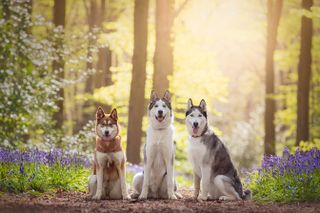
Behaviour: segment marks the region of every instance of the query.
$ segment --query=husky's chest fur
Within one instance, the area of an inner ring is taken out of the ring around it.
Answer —
[[[124,155],[123,151],[113,152],[105,153],[97,151],[96,152],[96,159],[100,166],[101,165],[109,167],[112,164],[121,164],[124,159]]]
[[[173,153],[173,145],[174,147],[173,140],[174,127],[171,124],[170,126],[164,129],[158,130],[154,129],[151,127],[148,128],[147,133],[147,139],[146,150],[147,154],[148,152],[150,157],[154,158],[154,162],[151,168],[150,175],[154,178],[151,178],[151,182],[153,179],[155,182],[159,182],[163,179],[163,175],[165,175],[166,171],[165,159],[171,157]],[[148,161],[148,158],[144,160]]]
[[[201,179],[201,168],[205,157],[208,150],[206,146],[201,142],[201,137],[190,137],[189,140],[189,146],[188,153],[189,161],[192,163],[194,171]]]

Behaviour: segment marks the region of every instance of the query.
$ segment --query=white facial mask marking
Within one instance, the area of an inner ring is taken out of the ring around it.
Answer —
[[[150,116],[156,117],[155,118],[155,119],[162,122],[162,120],[166,119],[170,113],[170,109],[169,108],[163,100],[158,100],[154,105],[150,111]],[[159,112],[160,111],[162,111],[162,117],[161,114]]]
[[[98,136],[102,138],[109,139],[111,139],[115,137],[117,133],[117,129],[116,125],[108,126],[98,125],[97,132],[98,132]],[[107,130],[108,132],[108,136],[104,133],[106,133]]]
[[[207,121],[203,114],[197,109],[195,109],[188,115],[186,119],[186,123],[189,134],[193,135],[194,136],[200,136],[202,133],[205,127]],[[194,128],[194,123],[196,122],[198,123],[198,127],[196,128]]]

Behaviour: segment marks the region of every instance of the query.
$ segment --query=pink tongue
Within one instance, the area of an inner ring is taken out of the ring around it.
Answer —
[[[193,128],[193,133],[196,134],[197,134],[198,130],[198,128]]]

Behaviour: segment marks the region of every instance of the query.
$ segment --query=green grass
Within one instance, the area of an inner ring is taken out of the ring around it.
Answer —
[[[51,166],[47,166],[43,164],[31,163],[18,164],[12,163],[0,163],[0,187],[1,191],[6,192],[20,193],[23,192],[53,192],[58,190],[71,191],[78,191],[85,192],[87,189],[88,178],[91,172],[90,169],[83,166],[76,165],[64,166],[64,167],[59,164],[55,164]]]
[[[305,173],[296,175],[288,173],[283,175],[272,175],[272,173],[263,171],[260,176],[257,170],[249,175],[250,181],[245,182],[244,186],[252,190],[253,194],[253,199],[259,202],[266,203],[266,202],[287,203],[292,202],[315,201],[320,201],[320,173],[318,169],[313,172],[308,174]]]

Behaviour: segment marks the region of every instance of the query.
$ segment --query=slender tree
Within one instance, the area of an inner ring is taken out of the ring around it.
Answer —
[[[309,141],[309,99],[310,83],[311,73],[312,57],[311,53],[312,45],[313,25],[312,18],[306,17],[304,14],[301,19],[301,29],[300,50],[298,70],[298,79],[297,102],[297,128],[296,145],[298,146],[301,141]],[[313,0],[302,0],[302,8],[306,10],[310,11],[313,4]]]
[[[53,21],[56,27],[59,26],[63,28],[65,27],[65,21],[66,1],[64,0],[54,0],[53,17]],[[54,117],[56,121],[56,127],[58,128],[62,128],[63,122],[64,105],[63,101],[64,95],[64,89],[60,87],[59,94],[59,95],[62,99],[58,101],[57,105],[59,109],[58,112],[55,113]],[[53,61],[53,62],[52,66],[53,70],[59,70],[59,76],[62,80],[64,77],[64,61],[61,55],[61,53],[58,54],[58,59]],[[62,49],[63,41],[63,35],[62,37],[57,39],[55,43],[57,49]]]
[[[153,85],[153,89],[159,93],[157,94],[164,94],[165,90],[169,89],[169,81],[168,77],[173,74],[173,47],[172,28],[174,17],[174,4],[175,4],[174,0],[156,0],[156,44],[154,56],[154,66]]]
[[[140,150],[142,134],[142,121],[145,110],[145,91],[146,71],[147,49],[148,25],[147,26],[148,16],[148,8],[149,0],[135,0],[134,11],[134,46],[132,62],[133,67],[132,70],[132,76],[130,92],[129,109],[128,127],[127,140],[127,155],[128,161],[134,164],[138,164],[140,161]]]
[[[266,57],[266,62],[265,66],[266,74],[265,90],[266,94],[265,103],[265,131],[264,146],[264,150],[265,154],[275,154],[275,126],[274,122],[275,114],[275,100],[270,96],[274,95],[274,90],[275,92],[274,85],[274,52],[276,47],[277,39],[277,31],[280,19],[283,1],[281,0],[268,0],[267,5],[267,34]]]

